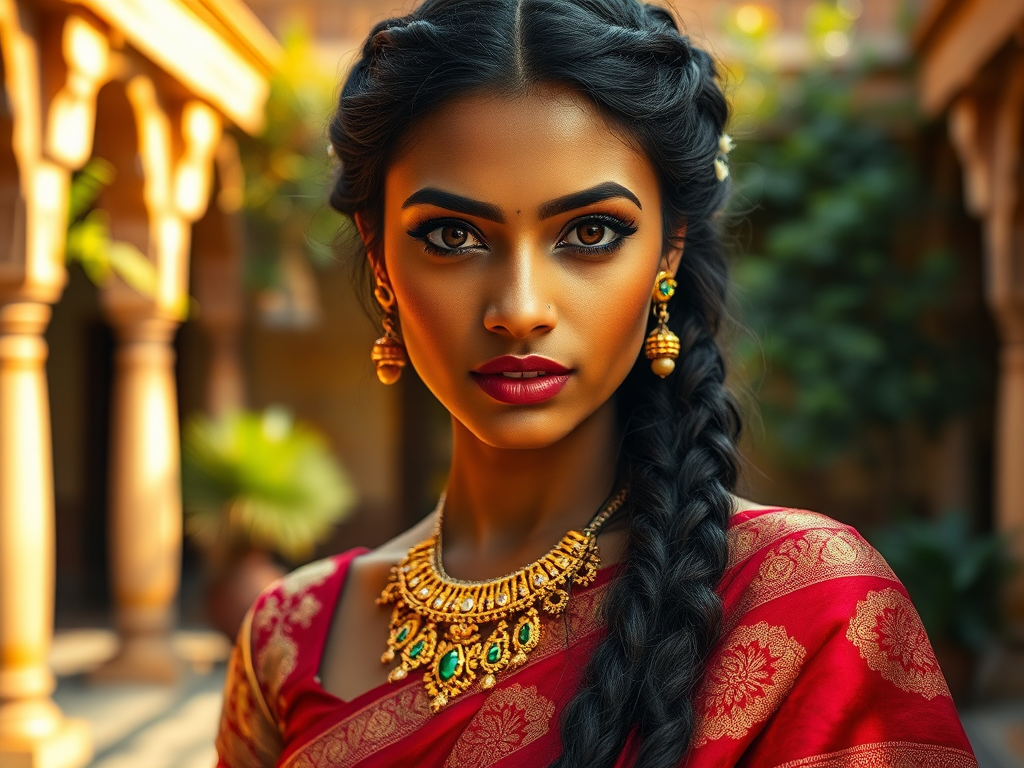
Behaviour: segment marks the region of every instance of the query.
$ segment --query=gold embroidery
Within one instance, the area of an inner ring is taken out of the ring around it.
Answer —
[[[883,742],[856,746],[852,748],[779,764],[776,768],[978,768],[977,760],[968,752],[947,746],[907,742]]]
[[[727,630],[751,610],[803,588],[839,577],[872,576],[899,582],[882,557],[869,545],[847,530],[832,530],[814,529],[803,532],[797,537],[786,539],[771,549],[760,564],[757,574],[747,587],[726,619]]]
[[[869,592],[866,599],[857,603],[855,615],[851,618],[846,636],[857,648],[871,670],[879,673],[885,679],[904,691],[918,693],[928,700],[940,695],[949,696],[949,691],[920,619],[910,600],[897,590],[889,588],[883,590]]]
[[[793,533],[809,529],[846,530],[846,526],[824,515],[812,512],[800,510],[785,509],[763,514],[730,527],[727,531],[729,554],[727,569],[731,569],[745,560],[758,551]]]
[[[229,765],[235,766],[252,765],[273,765],[280,756],[282,745],[279,733],[258,707],[255,698],[258,694],[252,688],[246,674],[243,650],[237,643],[230,657],[224,690],[222,715],[216,742],[217,754]]]
[[[337,564],[332,557],[299,568],[269,588],[266,598],[253,618],[253,625],[260,633],[268,636],[262,638],[254,659],[257,676],[267,690],[266,702],[280,722],[281,710],[280,692],[284,683],[295,669],[298,652],[297,644],[292,636],[293,626],[309,627],[313,618],[321,611],[322,605],[308,590],[321,585],[336,572]]]
[[[799,642],[789,637],[784,627],[760,623],[738,627],[729,635],[704,677],[696,700],[699,719],[694,738],[694,748],[726,736],[739,740],[747,734],[751,727],[766,720],[788,693],[797,678],[807,652]]]
[[[486,768],[545,735],[549,730],[555,707],[552,701],[538,693],[536,686],[523,687],[517,683],[506,688],[496,689],[488,697],[459,739],[445,764],[445,768],[458,768],[463,765],[475,768]]]
[[[329,729],[315,736],[284,763],[282,768],[314,768],[325,765],[337,768],[353,765],[365,757],[398,741],[424,725],[430,718],[429,699],[422,686],[414,685],[390,691]],[[604,595],[611,583],[606,582],[602,585],[574,593],[564,614],[556,621],[551,621],[523,670],[566,649],[566,628],[573,642],[580,642],[602,626],[601,609]],[[487,693],[473,691],[466,694],[464,701],[487,697]],[[505,689],[498,688],[489,695],[495,695]]]
[[[414,732],[430,720],[429,699],[422,686],[406,686],[383,698],[375,701],[329,730],[317,736],[298,750],[283,764],[282,768],[342,768],[356,764],[364,758]]]

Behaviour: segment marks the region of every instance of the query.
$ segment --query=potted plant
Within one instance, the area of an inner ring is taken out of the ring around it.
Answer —
[[[271,557],[272,552],[296,562],[309,558],[334,525],[348,514],[355,501],[354,489],[340,465],[330,453],[322,436],[310,427],[294,422],[288,412],[277,407],[261,412],[232,412],[216,418],[202,416],[191,418],[184,428],[182,474],[186,529],[205,552],[210,571],[207,609],[212,623],[231,637],[235,634],[248,607],[264,587],[283,572]]]
[[[940,666],[956,700],[963,701],[970,693],[980,652],[997,637],[1001,624],[1001,590],[1012,571],[1009,549],[1004,539],[998,534],[973,534],[968,517],[951,511],[934,519],[901,519],[876,530],[870,537],[871,542],[887,561],[907,589],[932,643]]]

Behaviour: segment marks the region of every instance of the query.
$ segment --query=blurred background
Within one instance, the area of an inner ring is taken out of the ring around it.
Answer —
[[[368,353],[377,335],[352,286],[346,224],[324,204],[333,167],[324,133],[341,80],[372,23],[413,7],[382,0],[0,0],[0,700],[0,767],[210,766],[226,655],[245,608],[267,582],[300,563],[354,546],[379,545],[429,512],[444,481],[450,452],[448,416],[410,369],[394,388],[378,384]],[[888,558],[921,613],[983,768],[1024,766],[1024,439],[1024,0],[689,0],[672,4],[688,33],[717,57],[733,108],[731,170],[735,193],[725,221],[737,284],[726,342],[746,418],[744,495],[766,503],[814,509],[854,525]]]

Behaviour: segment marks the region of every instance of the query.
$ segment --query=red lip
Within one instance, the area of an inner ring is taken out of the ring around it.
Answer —
[[[472,379],[491,397],[503,403],[517,405],[526,405],[540,403],[553,397],[559,393],[568,381],[571,371],[555,361],[542,357],[533,355],[520,358],[509,355],[505,355],[487,362],[476,371],[471,372]],[[506,372],[510,373],[523,372],[538,372],[543,375],[527,378],[515,378],[504,376]]]
[[[520,357],[509,355],[503,355],[489,361],[478,368],[474,373],[485,374],[498,374],[508,372],[538,371],[548,374],[566,374],[570,372],[568,368],[550,359],[541,356],[531,355]]]

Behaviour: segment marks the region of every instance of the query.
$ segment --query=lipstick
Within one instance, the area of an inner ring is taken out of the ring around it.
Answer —
[[[571,371],[555,361],[536,355],[521,357],[505,355],[487,362],[471,373],[473,380],[491,397],[500,402],[515,405],[524,405],[540,403],[557,395],[568,381]]]

